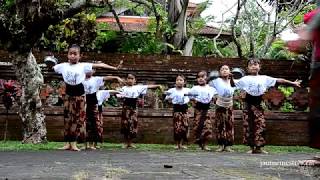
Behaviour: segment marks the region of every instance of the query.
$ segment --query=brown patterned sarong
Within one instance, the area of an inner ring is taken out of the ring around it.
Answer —
[[[65,95],[64,108],[64,138],[65,142],[73,142],[78,141],[76,142],[81,143],[85,141],[86,135],[86,126],[85,122],[86,116],[86,100],[85,95],[79,96],[73,96]]]
[[[246,106],[243,111],[243,126],[244,132],[243,143],[251,147],[263,147],[266,143],[265,139],[266,125],[263,108],[262,109],[261,102],[262,98],[261,96],[257,97],[251,96],[247,94],[246,97],[246,103],[245,101]]]
[[[234,120],[233,111],[232,107],[222,107],[218,106],[215,112],[215,118],[216,138],[219,145],[230,146],[232,146],[234,141]]]
[[[184,105],[174,105],[173,120],[174,138],[175,141],[179,141],[179,143],[182,139],[184,142],[188,142],[189,130],[189,120],[188,109],[188,105],[186,104]]]
[[[208,142],[209,139],[212,138],[212,113],[208,110],[210,109],[201,109],[196,107],[194,110],[194,116],[193,129],[195,137],[195,143],[200,145],[200,146],[204,145],[204,143]]]
[[[98,142],[102,143],[103,141],[103,124],[102,120],[99,115],[98,109],[98,105],[96,104],[92,104],[88,103],[87,106],[86,112],[87,116],[86,122],[87,138],[86,137],[87,142]]]
[[[123,105],[122,111],[121,126],[121,132],[126,140],[130,140],[134,138],[136,138],[138,130],[138,124],[137,113],[137,109],[131,106]]]

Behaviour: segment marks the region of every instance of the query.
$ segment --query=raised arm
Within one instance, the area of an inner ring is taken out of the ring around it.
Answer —
[[[120,83],[124,83],[124,80],[117,76],[107,76],[103,77],[104,82],[105,81],[116,80]]]
[[[118,70],[122,67],[123,62],[122,59],[117,67],[116,67],[103,63],[95,63],[91,66],[94,68],[103,68],[107,69]]]
[[[276,82],[282,84],[288,84],[293,85],[297,87],[300,87],[301,81],[301,80],[292,81],[281,78],[278,78]]]
[[[147,85],[147,88],[152,89],[158,88],[162,88],[162,86],[160,85]]]

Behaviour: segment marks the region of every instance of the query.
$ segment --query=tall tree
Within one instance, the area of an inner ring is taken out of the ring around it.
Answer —
[[[39,94],[39,90],[43,82],[43,77],[40,69],[32,52],[32,50],[35,45],[40,39],[43,33],[47,30],[50,25],[56,24],[67,17],[71,17],[77,13],[82,11],[85,7],[90,6],[98,1],[93,2],[85,0],[62,1],[48,0],[2,0],[0,3],[0,47],[9,51],[11,55],[13,66],[15,70],[17,79],[22,88],[22,94],[19,105],[19,115],[23,124],[23,143],[40,143],[46,141],[46,128],[44,119],[45,117],[43,111]]]

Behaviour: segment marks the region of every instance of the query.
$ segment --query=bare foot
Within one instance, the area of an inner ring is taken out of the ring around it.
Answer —
[[[258,148],[254,150],[253,153],[256,154],[268,154],[268,152],[262,149]]]
[[[181,148],[177,145],[173,148],[176,150],[180,149]]]
[[[87,149],[94,150],[95,150],[97,149],[93,146],[91,146]]]
[[[70,151],[79,151],[81,150],[77,147],[72,147],[71,146]]]
[[[253,151],[252,149],[246,152],[248,154],[253,154],[254,149]]]
[[[128,148],[136,148],[136,146],[132,144],[128,144],[127,147]]]
[[[211,151],[211,150],[208,146],[204,145],[202,149],[206,151]]]
[[[66,145],[60,148],[57,149],[61,150],[70,150],[71,146],[70,148],[70,145]]]
[[[229,152],[234,152],[233,148],[232,150],[230,146],[226,146],[224,149],[224,151]]]
[[[128,145],[127,144],[123,144],[122,147],[123,149],[127,149],[128,147]]]
[[[217,152],[223,152],[224,148],[223,146],[218,146],[220,147],[216,150],[214,151]]]
[[[181,146],[181,149],[188,149],[188,147],[186,146]]]

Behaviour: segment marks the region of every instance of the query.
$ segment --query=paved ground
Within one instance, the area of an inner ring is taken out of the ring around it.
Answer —
[[[0,152],[0,179],[94,179],[197,179],[291,179],[320,179],[320,168],[312,167],[301,167],[295,164],[299,160],[311,158],[314,154],[304,154],[300,153],[282,154],[255,155],[239,153],[188,152],[152,152],[129,150],[119,150],[115,151],[100,150],[96,151],[83,151],[79,152],[59,151],[15,152]],[[164,168],[164,165],[171,165],[173,168]]]

